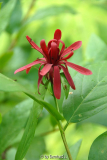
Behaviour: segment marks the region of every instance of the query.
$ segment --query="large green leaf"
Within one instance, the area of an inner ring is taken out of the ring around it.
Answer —
[[[5,29],[8,24],[8,22],[10,18],[11,13],[15,5],[16,1],[17,0],[10,0],[0,11],[0,33]]]
[[[71,155],[73,160],[76,160],[76,158],[78,154],[82,141],[83,140],[80,140],[77,142],[69,148]],[[68,157],[67,153],[65,153],[64,156],[66,158],[62,158],[65,160],[69,160]]]
[[[26,129],[25,127],[25,131],[22,138],[17,151],[15,158],[15,160],[22,160],[24,157],[34,137],[35,131],[37,124],[39,116],[43,108],[41,105],[34,101],[33,107],[30,114],[27,124]],[[42,95],[41,97],[39,94],[40,100],[41,98],[44,99],[46,92],[45,86],[41,85],[40,88],[40,92],[44,93]],[[47,84],[48,86],[48,83]]]
[[[104,132],[104,133],[97,137],[94,141],[90,149],[88,160],[106,160],[107,158],[107,132]]]
[[[0,91],[14,92],[18,91],[23,92],[35,101],[40,104],[50,112],[57,120],[62,119],[62,117],[54,107],[50,104],[42,100],[41,101],[39,97],[36,93],[36,95],[25,88],[13,80],[7,77],[2,74],[0,74]]]
[[[75,76],[74,80],[76,88],[72,95],[69,95],[67,100],[64,100],[63,107],[63,112],[64,116],[68,122],[78,122],[83,120],[99,112],[105,108],[107,107],[107,72],[106,70],[107,66],[107,62],[100,62],[93,65],[90,65],[88,68],[94,73],[90,76],[80,75],[79,73]]]
[[[49,16],[53,16],[58,15],[62,13],[67,13],[76,14],[77,13],[71,6],[63,5],[61,6],[54,6],[43,8],[39,10],[31,17],[25,22],[28,23],[29,23],[35,20],[37,20],[45,18]]]
[[[1,145],[0,150],[0,154],[8,147],[13,144],[16,137],[25,126],[26,122],[32,106],[33,106],[33,100],[29,99],[30,100],[26,100],[17,105],[11,110],[6,114],[4,115],[2,119],[2,123],[0,125],[0,147]]]
[[[90,38],[86,51],[86,55],[89,60],[93,62],[94,61],[96,61],[107,60],[107,46],[97,35],[93,34],[92,35]]]

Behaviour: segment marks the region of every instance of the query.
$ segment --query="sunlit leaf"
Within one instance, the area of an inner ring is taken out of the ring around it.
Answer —
[[[67,100],[64,100],[63,107],[63,112],[64,116],[68,122],[78,122],[83,120],[99,112],[107,107],[107,86],[106,88],[107,82],[107,73],[106,69],[107,67],[107,63],[106,61],[104,62],[100,62],[93,65],[90,65],[89,68],[93,73],[91,76],[80,75],[79,73],[75,76],[74,80],[76,88],[76,90],[72,92],[74,93],[70,95],[69,95]]]
[[[94,141],[90,149],[88,160],[106,160],[107,156],[107,132],[104,132],[104,133],[97,137]]]

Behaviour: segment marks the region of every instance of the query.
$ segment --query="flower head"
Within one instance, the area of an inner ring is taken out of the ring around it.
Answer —
[[[49,78],[52,84],[53,84],[53,88],[54,94],[57,99],[60,99],[61,93],[61,87],[60,70],[62,69],[69,84],[70,84],[71,88],[75,90],[75,86],[73,81],[69,73],[67,65],[68,66],[72,68],[78,72],[85,75],[91,75],[92,73],[90,70],[75,64],[67,61],[74,53],[73,51],[76,50],[81,47],[82,43],[81,41],[78,41],[72,44],[67,48],[65,48],[65,44],[61,39],[61,31],[58,29],[57,29],[54,34],[54,38],[48,42],[48,44],[47,46],[44,39],[41,40],[40,45],[42,47],[38,47],[32,40],[29,36],[26,36],[27,39],[33,48],[40,52],[43,56],[43,58],[37,59],[33,62],[16,70],[15,73],[20,72],[24,70],[26,70],[26,73],[29,73],[31,67],[37,64],[41,64],[40,65],[38,72],[39,77],[38,80],[38,88],[39,90],[39,86],[42,81],[43,76],[46,76],[48,80]],[[60,42],[62,44],[62,48],[60,50],[59,47]],[[41,69],[42,65],[44,67]]]

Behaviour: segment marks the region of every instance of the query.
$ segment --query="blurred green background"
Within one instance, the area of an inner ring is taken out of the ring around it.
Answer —
[[[32,68],[28,74],[25,73],[25,71],[18,73],[14,76],[14,71],[19,68],[35,60],[39,57],[42,57],[40,53],[33,49],[31,47],[25,37],[26,35],[30,36],[37,45],[40,46],[40,40],[45,39],[47,44],[53,37],[55,29],[61,29],[62,33],[62,39],[67,47],[74,42],[80,40],[82,41],[82,47],[76,51],[74,55],[70,60],[74,63],[84,66],[97,62],[107,60],[107,0],[77,0],[73,1],[69,0],[56,0],[52,1],[48,0],[2,0],[0,3],[0,72],[5,75],[15,80],[26,87],[35,92],[37,85],[38,76],[38,72],[36,68]],[[3,139],[5,144],[8,139],[9,141],[1,158],[8,160],[13,160],[20,140],[22,136],[28,117],[33,102],[27,96],[22,93],[8,93],[0,92],[0,111],[2,115],[1,132],[8,137]],[[39,160],[40,155],[62,155],[65,151],[61,138],[60,134],[57,130],[56,124],[53,119],[45,109],[44,110],[40,117],[35,135],[35,138],[30,147],[25,157],[25,160]],[[88,155],[90,147],[95,138],[106,130],[107,122],[106,118],[107,116],[107,108],[105,110],[92,117],[77,124],[71,124],[65,132],[68,144],[70,146],[77,142],[80,139],[82,139],[82,144],[78,155],[76,160],[88,160]],[[45,100],[55,106],[53,98],[47,92]],[[59,100],[60,110],[62,105],[64,95],[62,90],[61,100]],[[70,70],[72,77],[77,73],[71,69]],[[37,64],[37,69],[39,66]]]

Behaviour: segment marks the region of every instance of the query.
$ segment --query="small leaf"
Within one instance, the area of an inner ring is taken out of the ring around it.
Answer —
[[[12,11],[15,5],[16,1],[17,0],[12,0],[8,1],[8,2],[0,11],[0,33],[5,29],[8,24],[10,17]]]
[[[24,157],[34,137],[35,131],[37,124],[38,119],[40,114],[42,110],[43,109],[41,105],[34,101],[33,107],[30,114],[25,130],[25,131],[22,138],[17,151],[16,153],[15,160],[22,160]],[[45,86],[44,87],[43,85],[39,87],[41,88],[43,94],[42,97],[42,99],[44,99],[46,91]]]
[[[81,75],[78,73],[74,78],[74,80],[76,88],[72,95],[69,95],[67,100],[64,100],[63,107],[63,112],[64,116],[68,122],[79,122],[99,112],[107,107],[107,86],[106,88],[107,82],[107,73],[106,69],[107,67],[107,63],[106,61],[104,62],[100,62],[93,65],[90,65],[88,68],[94,73],[90,76]]]
[[[106,160],[107,158],[107,132],[104,132],[104,133],[97,137],[94,141],[90,149],[88,160]]]
[[[65,94],[66,100],[68,97],[70,86],[64,74],[64,73],[59,74],[61,75],[61,80],[63,88]]]
[[[78,154],[82,141],[83,140],[80,140],[77,142],[69,148],[71,155],[73,160],[76,160]],[[67,158],[68,156],[66,152],[64,155],[65,158],[66,156],[66,158],[63,159],[65,160],[69,160],[69,158]]]
[[[63,118],[54,107],[50,104],[44,101],[39,99],[39,95],[38,94],[36,95],[25,88],[16,82],[0,73],[0,91],[13,92],[14,92],[18,91],[23,92],[35,101],[40,104],[50,112],[48,113],[51,113],[57,120],[62,119],[63,119]]]
[[[67,13],[76,14],[77,13],[72,7],[65,5],[61,5],[63,6],[55,6],[43,8],[37,11],[36,14],[29,18],[26,22],[27,23],[29,23],[35,20],[43,19],[49,16],[53,16],[58,15],[62,13]]]

